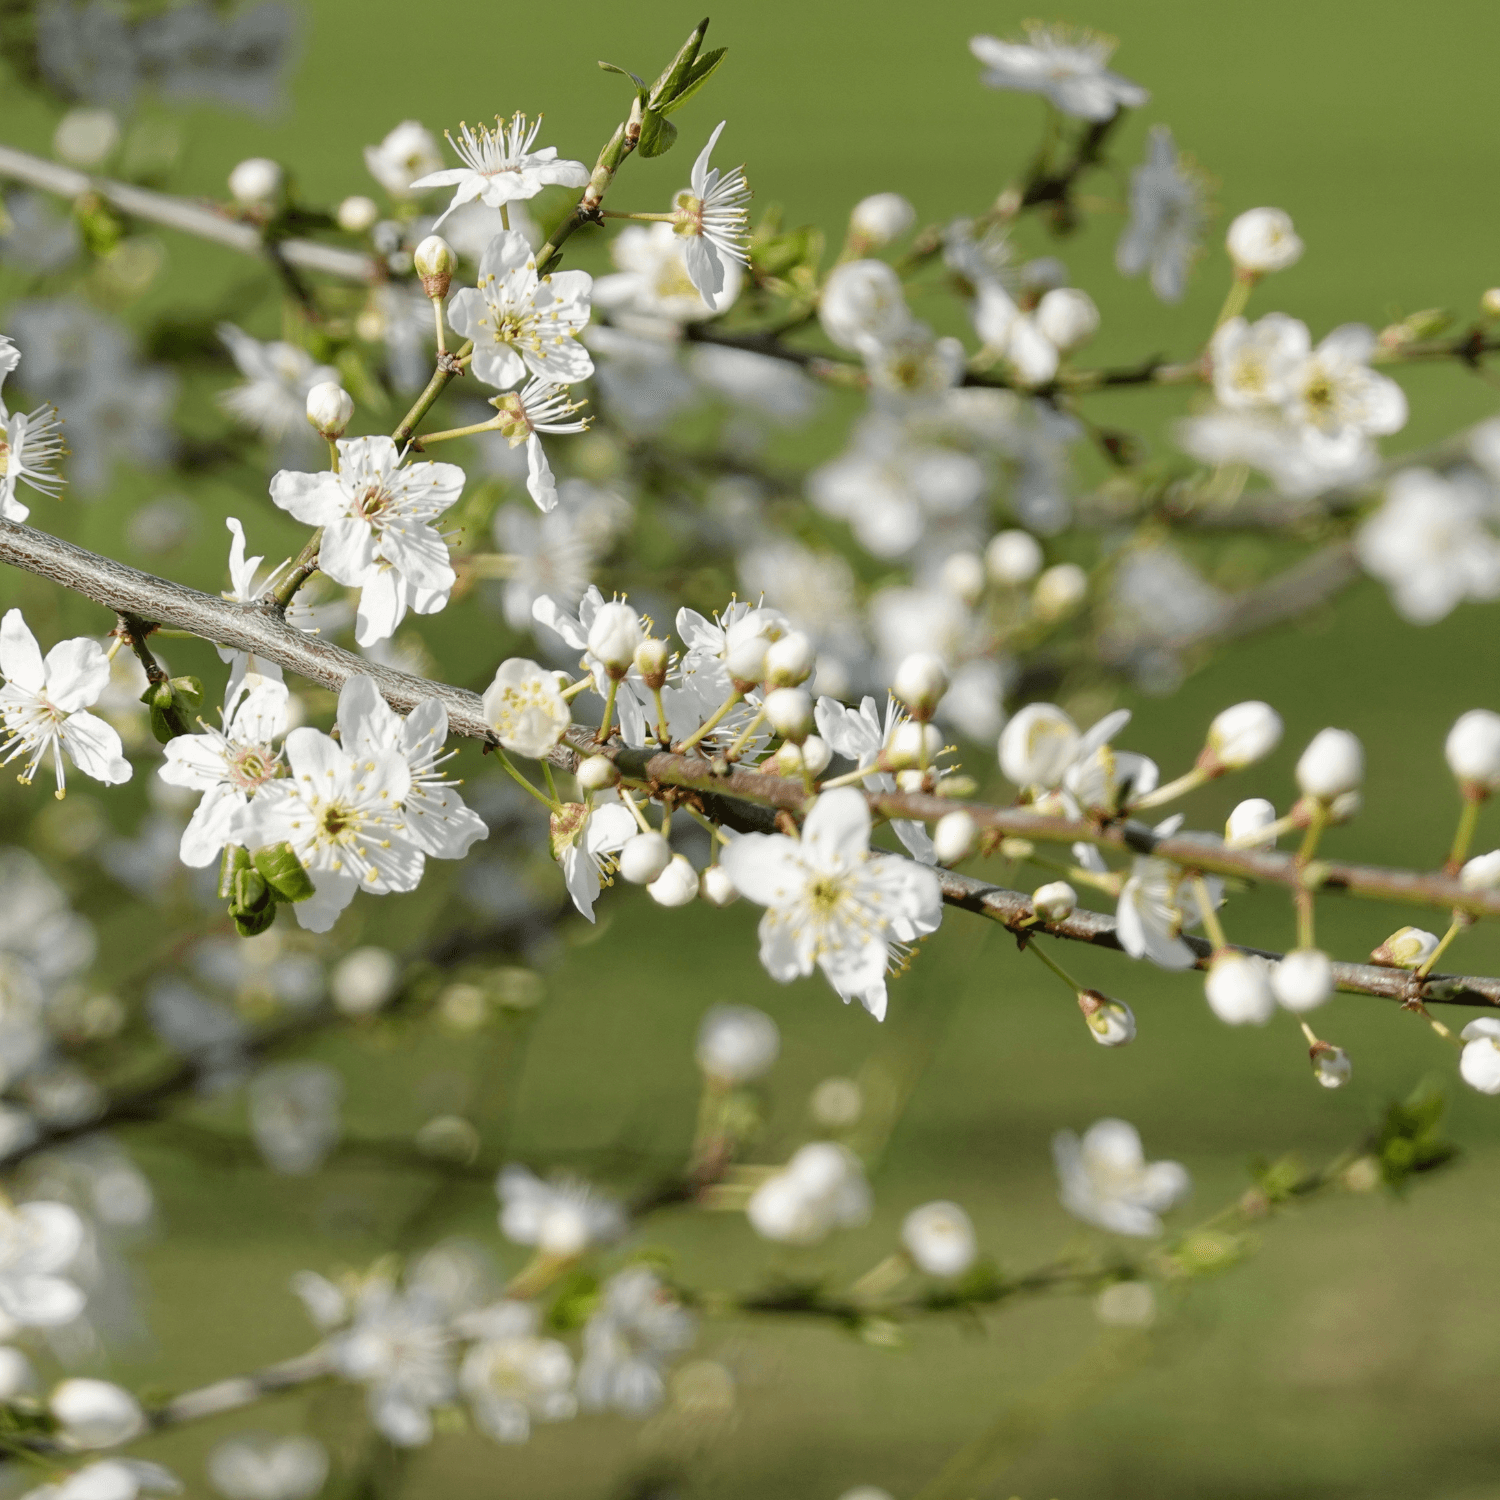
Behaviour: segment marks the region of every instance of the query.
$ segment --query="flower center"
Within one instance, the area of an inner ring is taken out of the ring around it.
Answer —
[[[674,199],[674,208],[675,212],[673,221],[675,234],[685,237],[696,237],[704,234],[704,200],[685,190],[678,193]]]
[[[391,506],[393,498],[387,489],[380,484],[374,483],[366,486],[356,498],[353,509],[356,516],[367,521],[372,521]]]
[[[228,769],[231,781],[237,786],[252,791],[275,775],[280,759],[265,746],[241,747],[228,762]]]
[[[806,888],[806,900],[818,916],[828,917],[838,908],[845,895],[844,883],[840,878],[830,875],[819,875],[810,881]]]

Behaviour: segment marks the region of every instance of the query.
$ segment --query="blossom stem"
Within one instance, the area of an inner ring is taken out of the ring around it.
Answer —
[[[601,725],[595,736],[596,742],[602,745],[608,741],[612,728],[615,703],[618,691],[618,679],[611,676],[607,692]]]
[[[685,754],[698,745],[727,715],[743,698],[743,694],[735,688],[714,713],[706,720],[685,740],[678,746],[677,754]]]
[[[561,695],[565,701],[571,701],[585,691],[594,686],[592,676],[586,676],[562,690]]]
[[[330,471],[335,474],[339,473],[340,463],[340,457],[336,440],[330,438],[326,440],[329,451],[330,465]]]
[[[1320,1040],[1304,1018],[1298,1017],[1299,1024],[1306,1039],[1311,1047],[1316,1048],[1321,1044]]]
[[[1315,946],[1315,898],[1313,889],[1299,881],[1294,893],[1294,901],[1297,917],[1298,947],[1308,949]],[[1296,857],[1296,865],[1300,875],[1312,861],[1328,820],[1328,805],[1319,799],[1314,804],[1310,819],[1300,848]]]
[[[765,717],[765,712],[762,707],[750,720],[725,753],[724,760],[732,762],[741,754],[746,745],[762,723]]]
[[[1200,787],[1213,778],[1211,771],[1196,765],[1181,776],[1152,792],[1130,802],[1127,811],[1138,812],[1166,804]]]
[[[660,686],[655,686],[652,690],[657,719],[656,730],[658,742],[665,747],[670,741],[667,716],[664,708]]]
[[[1456,876],[1465,861],[1475,833],[1482,799],[1471,795],[1466,790],[1455,834],[1445,868],[1448,874]]]
[[[513,780],[550,811],[554,813],[560,810],[560,802],[551,800],[530,782],[513,763],[503,748],[495,746],[494,753],[502,767]]]
[[[552,767],[548,761],[542,759],[541,766],[545,782],[554,805],[561,807],[561,801],[555,781]]]
[[[1229,949],[1228,940],[1207,886],[1205,878],[1199,873],[1193,877],[1194,890],[1202,916],[1203,925],[1215,953]]]
[[[435,318],[436,334],[436,349],[439,356],[446,354],[446,345],[445,341],[446,333],[442,299],[435,297],[431,299]]]
[[[634,796],[627,792],[622,794],[621,800],[629,807],[643,833],[650,833],[655,831]]]
[[[1439,959],[1458,935],[1470,925],[1469,920],[1461,913],[1456,912],[1448,928],[1432,952],[1414,971],[1417,978],[1425,978],[1432,970]]]
[[[1026,942],[1026,949],[1033,954],[1054,974],[1060,979],[1075,997],[1086,988],[1045,952],[1034,938]]]
[[[679,216],[674,212],[665,213],[616,211],[599,210],[600,217],[643,221],[656,221],[675,222]]]
[[[133,614],[121,613],[118,617],[117,640],[129,645],[146,674],[150,686],[153,690],[165,684],[170,687],[168,675],[157,661],[145,641],[153,627]],[[175,696],[170,696],[166,705],[158,710],[163,720],[175,737],[192,734],[192,726],[177,705]]]
[[[1236,271],[1234,279],[1215,323],[1215,331],[1231,319],[1242,313],[1258,278],[1254,272]]]
[[[485,432],[498,430],[502,420],[498,417],[464,427],[423,434],[420,441],[423,448],[441,442]]]
[[[455,372],[453,366],[461,364],[473,356],[473,342],[468,340],[460,349],[456,358],[450,355],[440,361],[427,385],[392,434],[393,440],[399,445],[408,442],[421,422],[453,377]]]

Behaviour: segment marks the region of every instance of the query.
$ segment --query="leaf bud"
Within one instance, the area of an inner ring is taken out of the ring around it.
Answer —
[[[1256,276],[1289,268],[1301,257],[1304,247],[1289,215],[1284,210],[1263,207],[1246,211],[1234,219],[1226,233],[1226,246],[1237,270]]]
[[[1256,699],[1234,705],[1220,712],[1211,723],[1203,753],[1198,760],[1200,766],[1217,774],[1220,770],[1240,770],[1258,761],[1273,752],[1282,737],[1283,727],[1281,716],[1269,705]]]
[[[1309,1048],[1309,1055],[1316,1080],[1323,1088],[1336,1089],[1345,1085],[1352,1077],[1352,1065],[1348,1055],[1343,1049],[1326,1042],[1319,1041]]]
[[[967,858],[973,852],[977,839],[977,827],[971,814],[962,809],[956,809],[939,819],[933,830],[932,841],[938,863],[945,866],[956,864]]]
[[[794,743],[799,743],[810,734],[813,726],[813,707],[811,698],[805,689],[798,687],[780,687],[772,690],[764,699],[763,710],[768,721],[777,734]]]
[[[658,831],[642,832],[633,836],[624,843],[618,856],[620,873],[631,884],[648,885],[657,879],[667,868],[673,857],[667,841]]]
[[[1275,998],[1285,1009],[1299,1014],[1313,1009],[1327,1001],[1334,992],[1335,978],[1331,961],[1327,954],[1316,948],[1304,948],[1288,952],[1272,969],[1270,983]]]
[[[850,223],[851,234],[858,240],[860,251],[879,248],[909,231],[916,222],[916,210],[906,198],[896,192],[883,192],[866,197],[856,204],[851,214]]]
[[[710,865],[703,870],[700,877],[700,894],[703,900],[717,908],[724,908],[738,899],[738,892],[726,870],[720,865]]]
[[[587,635],[587,651],[601,663],[612,678],[619,679],[625,676],[633,662],[636,649],[645,637],[638,613],[624,601],[610,601],[599,606]]]
[[[815,662],[815,653],[810,638],[802,632],[792,631],[770,644],[765,652],[763,669],[766,683],[772,687],[799,687],[811,675]]]
[[[998,584],[1013,587],[1029,582],[1040,573],[1044,560],[1042,548],[1033,536],[1024,530],[1014,529],[998,533],[986,546],[984,557],[985,565],[991,579]]]
[[[352,234],[364,233],[376,223],[379,217],[379,208],[372,198],[362,195],[351,195],[340,202],[335,213],[336,221],[340,229]]]
[[[1209,1005],[1219,1019],[1230,1025],[1265,1024],[1275,1012],[1276,1004],[1264,961],[1229,949],[1214,955],[1205,984],[1205,992]]]
[[[1461,715],[1448,734],[1445,744],[1445,756],[1450,769],[1468,796],[1483,797],[1500,785],[1500,715],[1486,709],[1473,709]]]
[[[227,178],[231,194],[237,202],[247,206],[266,205],[277,197],[283,185],[283,173],[279,164],[268,158],[258,157],[244,160],[234,167]]]
[[[1079,993],[1078,1004],[1094,1040],[1101,1045],[1112,1048],[1128,1044],[1136,1035],[1136,1020],[1130,1007],[1123,1002],[1109,998],[1097,990],[1086,990]]]
[[[689,860],[682,854],[674,854],[660,875],[647,886],[649,896],[660,905],[671,908],[687,905],[696,898],[699,890],[699,875]]]
[[[575,774],[579,784],[585,793],[602,791],[617,784],[620,779],[620,774],[612,758],[602,755],[591,755],[581,761]]]
[[[1040,886],[1033,892],[1032,899],[1033,908],[1037,916],[1049,923],[1062,921],[1072,914],[1077,904],[1077,893],[1071,885],[1064,881],[1054,881]]]
[[[921,652],[909,655],[902,661],[893,678],[892,691],[899,700],[906,704],[915,719],[924,720],[929,719],[948,688],[949,680],[947,669],[939,657],[931,653]]]
[[[1359,787],[1364,774],[1364,757],[1360,741],[1348,731],[1332,727],[1320,731],[1307,746],[1297,764],[1295,774],[1299,786],[1305,794],[1325,803],[1330,803],[1336,798]]]
[[[331,441],[343,435],[352,419],[354,408],[353,398],[337,382],[327,381],[315,385],[309,390],[306,402],[306,416],[309,423],[323,436]]]
[[[429,235],[417,245],[413,259],[415,269],[421,280],[424,292],[430,299],[441,300],[447,296],[452,277],[457,267],[457,256],[450,244],[439,235]]]
[[[665,683],[670,660],[670,651],[667,643],[662,640],[648,637],[640,642],[634,653],[634,662],[649,690],[659,690]]]
[[[1416,970],[1436,949],[1439,941],[1436,935],[1428,931],[1408,925],[1400,928],[1371,953],[1371,962],[1382,966]]]
[[[276,899],[291,903],[301,902],[315,894],[315,887],[309,875],[288,842],[264,846],[252,852],[251,859],[255,870],[275,894]]]

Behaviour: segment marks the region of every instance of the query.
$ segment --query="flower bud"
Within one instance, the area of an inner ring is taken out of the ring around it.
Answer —
[[[943,748],[942,736],[935,726],[910,719],[897,726],[880,761],[885,768],[896,770],[915,768],[931,764]]]
[[[697,896],[699,888],[699,875],[689,860],[682,854],[674,854],[660,875],[647,886],[649,896],[660,905],[671,908],[687,905]]]
[[[760,684],[765,678],[767,656],[770,644],[764,636],[754,635],[740,640],[729,650],[726,660],[726,668],[731,680],[740,691],[744,692]]]
[[[1500,288],[1490,288],[1483,293],[1480,300],[1481,309],[1488,317],[1500,317]]]
[[[774,754],[761,763],[760,768],[771,774],[787,777],[801,777],[804,769],[804,762],[800,746],[789,740],[780,745]]]
[[[670,651],[666,641],[648,637],[640,642],[634,653],[634,664],[641,674],[648,689],[658,690],[664,685],[670,661]]]
[[[423,290],[430,299],[439,300],[446,297],[452,277],[457,267],[457,256],[450,244],[439,235],[428,235],[416,248],[413,259],[415,269],[422,282]]]
[[[998,584],[1015,587],[1030,581],[1041,571],[1044,555],[1040,544],[1027,532],[1017,529],[999,532],[986,546],[984,557],[985,565],[990,577]]]
[[[976,1236],[972,1223],[965,1211],[956,1203],[940,1201],[921,1206],[907,1215],[902,1226],[901,1241],[912,1261],[924,1273],[937,1277],[950,1278],[962,1275],[972,1267],[977,1256]]]
[[[1471,787],[1482,793],[1488,793],[1500,785],[1500,715],[1486,709],[1474,709],[1463,714],[1451,728],[1445,744],[1445,757],[1454,776],[1467,791]]]
[[[977,839],[977,828],[972,816],[966,810],[956,809],[939,819],[933,830],[932,840],[937,862],[941,865],[948,866],[960,862],[972,853]]]
[[[1074,563],[1062,563],[1047,569],[1037,580],[1032,593],[1032,608],[1039,618],[1048,621],[1059,619],[1069,614],[1082,603],[1088,593],[1088,578],[1083,569]]]
[[[308,393],[305,410],[308,422],[323,436],[331,441],[343,435],[352,419],[354,408],[353,398],[337,382],[327,381],[313,386]]]
[[[940,571],[940,587],[947,593],[972,606],[981,596],[985,586],[986,574],[984,561],[974,552],[960,551],[950,554],[945,560]]]
[[[111,1447],[128,1441],[144,1429],[145,1420],[140,1406],[129,1392],[110,1382],[89,1378],[71,1378],[63,1381],[52,1391],[48,1404],[50,1411],[61,1425],[64,1437],[73,1447],[86,1448]]]
[[[1301,257],[1304,246],[1294,229],[1290,216],[1282,210],[1273,208],[1256,208],[1240,214],[1230,225],[1226,237],[1226,246],[1236,269],[1256,275],[1288,269]]]
[[[724,908],[738,899],[738,892],[726,870],[721,865],[711,865],[702,871],[700,879],[700,894],[703,900],[717,908]]]
[[[698,1064],[705,1074],[725,1083],[734,1084],[751,1081],[765,1074],[775,1062],[779,1054],[779,1031],[773,1019],[762,1011],[745,1005],[716,1005],[705,1013],[698,1032],[695,1055]]]
[[[1460,886],[1466,890],[1490,890],[1500,887],[1500,848],[1486,854],[1474,857],[1465,863],[1459,874]]]
[[[1460,1059],[1460,1074],[1465,1082],[1480,1092],[1491,1095],[1500,1094],[1500,1018],[1482,1017],[1467,1024],[1460,1034],[1465,1044]]]
[[[1274,750],[1282,738],[1283,724],[1280,716],[1269,704],[1254,700],[1234,705],[1220,712],[1210,724],[1205,749],[1215,768],[1234,770],[1242,769],[1264,758]]]
[[[811,777],[816,778],[827,769],[831,761],[832,753],[826,741],[816,735],[809,735],[800,746],[804,768]]]
[[[1034,315],[1037,330],[1060,351],[1066,353],[1086,343],[1099,328],[1100,316],[1097,306],[1086,292],[1075,288],[1061,287],[1049,291],[1041,298]]]
[[[1265,1024],[1275,1012],[1276,1006],[1264,963],[1254,957],[1233,951],[1224,951],[1213,958],[1204,989],[1210,1007],[1221,1020],[1230,1025]]]
[[[1095,990],[1086,990],[1079,993],[1078,1003],[1095,1042],[1110,1048],[1127,1045],[1136,1036],[1136,1021],[1132,1010],[1123,1002],[1112,999]]]
[[[885,192],[866,197],[854,206],[850,220],[850,229],[863,243],[863,248],[879,248],[909,231],[915,223],[916,212],[912,204],[901,195],[894,192]]]
[[[1351,733],[1342,729],[1327,728],[1320,731],[1307,746],[1297,764],[1295,774],[1299,786],[1304,793],[1325,803],[1359,787],[1364,773],[1364,760],[1361,742]]]
[[[580,763],[575,774],[580,787],[585,793],[602,791],[617,784],[620,779],[620,774],[611,757],[601,755],[585,757]]]
[[[1033,908],[1037,916],[1049,923],[1063,921],[1073,912],[1077,904],[1077,893],[1071,885],[1064,881],[1054,881],[1040,886],[1033,892],[1032,899]]]
[[[645,636],[637,611],[623,601],[612,601],[600,605],[588,632],[587,649],[606,669],[610,676],[618,680],[626,675],[633,661],[635,652]]]
[[[242,161],[229,173],[228,182],[230,192],[236,201],[247,206],[267,204],[279,194],[284,179],[280,165],[269,158],[251,158]]]
[[[343,1014],[351,1016],[369,1015],[381,1009],[396,994],[401,974],[401,964],[394,954],[380,947],[369,946],[353,949],[335,967],[331,976],[329,987],[336,1008]]]
[[[1313,1009],[1327,1001],[1334,992],[1335,978],[1331,961],[1326,953],[1313,947],[1290,951],[1272,968],[1270,982],[1275,999],[1287,1010],[1299,1014]]]
[[[1341,1048],[1325,1042],[1319,1042],[1310,1048],[1310,1058],[1316,1080],[1323,1088],[1336,1089],[1345,1085],[1352,1077],[1352,1065],[1347,1053]]]
[[[767,694],[763,703],[763,710],[773,730],[785,739],[796,743],[806,738],[813,728],[813,706],[811,697],[804,688],[797,687],[778,687]]]
[[[618,857],[620,872],[624,879],[632,884],[647,885],[656,880],[667,868],[673,857],[667,840],[657,831],[642,832],[633,836],[624,843]]]
[[[1232,811],[1226,823],[1225,834],[1226,842],[1238,848],[1268,848],[1273,846],[1274,838],[1263,832],[1278,820],[1274,805],[1265,798],[1250,798],[1238,803]]]
[[[1417,969],[1436,949],[1439,939],[1431,932],[1408,925],[1400,928],[1371,953],[1371,961],[1382,966],[1409,969]]]
[[[774,688],[799,687],[811,676],[815,661],[815,653],[810,638],[802,632],[792,631],[770,644],[765,650],[763,670],[765,683]]]
[[[925,772],[917,769],[906,769],[895,772],[896,789],[901,792],[914,794],[923,792],[927,789]]]
[[[370,229],[379,219],[379,208],[373,199],[363,195],[351,195],[340,202],[336,210],[336,221],[339,227],[347,233],[360,234]]]
[[[929,718],[948,688],[949,680],[947,669],[939,657],[930,653],[912,653],[902,661],[895,674],[892,684],[893,694],[908,707],[915,718],[922,720]]]

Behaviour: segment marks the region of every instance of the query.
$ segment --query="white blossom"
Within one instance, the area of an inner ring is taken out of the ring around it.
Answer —
[[[692,1344],[696,1328],[694,1317],[648,1268],[636,1265],[618,1273],[606,1283],[598,1307],[585,1326],[577,1383],[579,1405],[587,1410],[614,1410],[629,1416],[642,1417],[658,1407],[665,1393],[663,1370],[670,1360]]]
[[[739,261],[731,256],[720,260],[724,281],[713,303],[706,301],[688,270],[688,244],[672,223],[663,221],[646,225],[630,224],[611,242],[610,253],[618,272],[600,278],[594,287],[594,300],[599,307],[614,311],[617,315],[645,320],[648,332],[651,324],[680,324],[702,320],[727,310],[738,297],[744,277]]]
[[[1136,107],[1148,101],[1150,92],[1105,68],[1116,43],[1094,33],[1028,23],[1026,43],[1003,42],[989,35],[971,38],[970,51],[986,68],[980,81],[992,88],[1043,94],[1060,112],[1089,122],[1111,119],[1122,106]]]
[[[869,1187],[858,1159],[846,1147],[828,1142],[814,1142],[800,1147],[785,1167],[761,1183],[749,1198],[745,1211],[752,1228],[764,1239],[801,1246],[819,1243],[834,1229],[859,1227],[869,1219],[872,1203]]]
[[[533,148],[542,123],[541,116],[531,123],[518,111],[508,124],[497,117],[494,131],[482,125],[473,130],[461,123],[459,140],[447,134],[448,141],[464,163],[463,167],[431,171],[410,183],[410,191],[451,186],[456,190],[448,206],[433,224],[434,229],[459,207],[477,199],[497,210],[513,201],[530,199],[549,186],[584,187],[589,182],[589,171],[581,161],[558,160],[556,147]]]
[[[286,733],[289,692],[281,681],[263,680],[229,698],[222,713],[222,729],[205,728],[204,733],[178,736],[166,744],[158,774],[165,783],[203,793],[182,835],[179,854],[183,863],[192,868],[208,867],[222,852],[235,819],[258,789],[281,772],[281,756],[271,743]]]
[[[713,1006],[705,1013],[698,1031],[695,1056],[699,1066],[711,1078],[730,1084],[744,1083],[763,1076],[776,1061],[780,1046],[779,1032],[774,1020],[764,1012],[749,1006],[726,1004]]]
[[[862,353],[871,344],[885,344],[899,337],[910,326],[911,318],[902,283],[892,267],[882,261],[867,259],[842,263],[829,274],[819,304],[819,318],[825,333],[838,346]]]
[[[561,1175],[545,1182],[523,1166],[512,1164],[501,1170],[495,1186],[502,1203],[499,1221],[502,1234],[516,1243],[535,1246],[541,1253],[572,1258],[590,1247],[612,1242],[623,1235],[627,1223],[621,1205],[579,1179]]]
[[[560,691],[556,673],[546,671],[529,659],[511,658],[501,664],[483,697],[484,715],[505,749],[539,760],[555,745],[572,723],[570,710]]]
[[[575,1362],[561,1341],[539,1336],[540,1311],[532,1304],[508,1299],[464,1318],[464,1332],[476,1338],[462,1361],[458,1381],[480,1429],[499,1443],[527,1442],[534,1422],[564,1421],[575,1415],[578,1404],[572,1390]]]
[[[890,792],[896,789],[895,775],[877,768],[877,762],[909,718],[889,695],[883,720],[873,697],[864,697],[857,710],[824,695],[818,699],[815,708],[815,720],[820,736],[834,752],[855,762],[856,768],[867,771],[862,784],[871,792]],[[925,864],[935,863],[937,858],[932,838],[923,823],[905,819],[892,819],[890,827],[914,858]]]
[[[358,1293],[350,1326],[328,1342],[334,1368],[347,1378],[367,1385],[369,1414],[379,1432],[399,1447],[419,1447],[431,1440],[433,1430],[432,1407],[449,1404],[457,1391],[450,1350],[452,1337],[444,1326],[443,1309],[434,1296],[418,1288],[401,1291],[379,1278],[366,1282]]]
[[[578,911],[590,921],[594,921],[593,906],[613,865],[612,858],[638,830],[638,823],[614,792],[594,796],[590,805],[567,803],[550,819],[549,850],[562,869],[566,888]]]
[[[1130,874],[1123,885],[1115,913],[1120,943],[1133,958],[1146,958],[1164,968],[1180,971],[1194,967],[1197,956],[1180,933],[1202,922],[1203,914],[1195,883],[1186,882],[1184,869],[1169,860],[1141,855],[1133,861]],[[1222,899],[1222,881],[1215,877],[1204,877],[1204,885],[1215,905]],[[1157,835],[1168,836],[1181,827],[1181,815],[1170,818],[1155,827]]]
[[[580,270],[561,271],[539,277],[531,248],[520,232],[507,231],[495,236],[481,258],[477,288],[463,288],[450,299],[446,315],[454,330],[475,342],[472,371],[480,381],[504,391],[531,375],[561,386],[581,381],[593,373],[593,362],[578,337],[589,321],[592,276]]]
[[[340,382],[338,370],[315,362],[307,351],[284,341],[260,342],[232,324],[223,322],[217,332],[246,382],[219,394],[219,403],[234,417],[273,443],[294,434],[312,435],[306,423],[306,400],[313,387],[326,382]]]
[[[726,122],[720,122],[695,162],[688,187],[674,196],[674,232],[686,241],[685,264],[690,279],[708,306],[718,312],[726,284],[726,263],[735,262],[742,266],[748,265],[748,214],[745,206],[751,195],[741,166],[725,173],[707,164]]]
[[[379,144],[364,147],[364,160],[371,174],[394,198],[411,197],[416,180],[442,168],[442,156],[436,137],[418,121],[406,120],[394,127]]]
[[[330,1468],[327,1452],[316,1439],[300,1434],[275,1437],[251,1434],[234,1437],[217,1444],[209,1455],[207,1468],[212,1484],[226,1500],[311,1500],[322,1488]]]
[[[0,519],[23,523],[29,515],[29,508],[16,498],[16,484],[22,482],[49,498],[58,498],[64,481],[53,469],[67,451],[62,435],[62,421],[55,408],[43,405],[30,413],[9,413],[0,393]],[[16,368],[21,356],[8,336],[0,335],[0,389],[7,374]]]
[[[1025,530],[1008,530],[996,534],[985,547],[984,558],[986,571],[995,582],[1005,586],[1016,587],[1026,583],[1037,576],[1043,566],[1044,556],[1041,545]]]
[[[938,1201],[919,1206],[906,1216],[901,1231],[902,1244],[917,1266],[929,1275],[946,1278],[959,1276],[971,1268],[977,1256],[977,1241],[972,1223],[965,1211],[957,1203]]]
[[[941,894],[931,870],[869,850],[870,814],[864,795],[854,788],[841,788],[821,795],[806,818],[800,840],[783,835],[745,834],[733,841],[721,860],[741,894],[768,908],[760,924],[761,961],[774,979],[784,983],[819,966],[846,1003],[856,998],[879,1020],[887,1009],[885,976],[893,944],[908,943],[936,929],[942,917]]]
[[[1147,160],[1132,171],[1129,197],[1130,219],[1116,244],[1115,260],[1122,275],[1136,276],[1149,267],[1152,290],[1163,302],[1178,303],[1185,294],[1188,271],[1196,254],[1207,216],[1204,189],[1195,175],[1183,168],[1169,127],[1157,125],[1150,129]]]
[[[1232,260],[1239,270],[1257,275],[1288,269],[1301,257],[1304,245],[1294,229],[1290,216],[1283,210],[1272,208],[1258,208],[1244,211],[1232,221],[1226,235],[1226,245]]]
[[[1398,383],[1368,367],[1376,346],[1375,335],[1366,325],[1347,324],[1331,331],[1296,369],[1284,408],[1289,419],[1308,428],[1337,451],[1370,436],[1394,433],[1405,425],[1409,411],[1406,397]]]
[[[582,433],[589,426],[587,419],[573,420],[582,405],[571,402],[565,389],[534,377],[518,392],[510,392],[492,400],[500,414],[498,430],[513,447],[524,445],[526,449],[528,493],[541,511],[550,512],[558,504],[558,490],[540,438],[541,433],[556,435]]]
[[[1060,1131],[1053,1137],[1053,1154],[1060,1182],[1063,1207],[1080,1219],[1117,1233],[1143,1237],[1159,1236],[1163,1227],[1159,1216],[1185,1197],[1190,1188],[1190,1177],[1180,1164],[1170,1161],[1146,1163],[1139,1133],[1125,1121],[1105,1118],[1092,1126],[1080,1140],[1072,1131]]]
[[[62,1202],[31,1201],[14,1208],[0,1207],[0,1316],[21,1327],[53,1327],[71,1322],[85,1308],[85,1293],[66,1275],[84,1244],[85,1228],[76,1211]]]
[[[1227,409],[1279,408],[1292,398],[1295,383],[1311,352],[1311,339],[1305,323],[1275,311],[1252,323],[1239,316],[1227,320],[1215,332],[1209,346],[1215,398]]]
[[[1460,1056],[1460,1073],[1465,1082],[1478,1091],[1491,1095],[1500,1093],[1500,1018],[1482,1017],[1468,1023],[1460,1034],[1465,1044]]]
[[[44,758],[51,752],[58,798],[65,792],[64,754],[85,774],[108,785],[127,782],[133,773],[115,729],[86,709],[96,703],[109,684],[110,668],[106,654],[96,641],[82,636],[57,643],[44,658],[19,609],[10,609],[0,621],[0,674],[6,679],[0,689],[0,723],[6,735],[0,746],[3,765],[23,755],[27,758],[19,779],[29,785]]]

